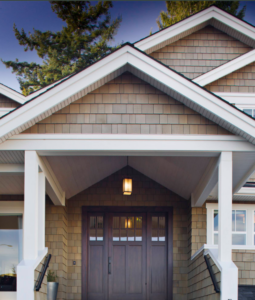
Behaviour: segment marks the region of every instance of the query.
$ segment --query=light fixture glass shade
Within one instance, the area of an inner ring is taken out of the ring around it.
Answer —
[[[128,178],[124,178],[123,181],[123,195],[131,195],[132,193],[132,179]]]

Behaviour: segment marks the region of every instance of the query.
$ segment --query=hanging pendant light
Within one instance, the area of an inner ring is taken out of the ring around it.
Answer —
[[[131,195],[132,193],[132,179],[130,178],[124,178],[123,181],[123,195]],[[127,169],[128,167],[128,156],[127,158]],[[129,177],[128,175],[127,177]]]

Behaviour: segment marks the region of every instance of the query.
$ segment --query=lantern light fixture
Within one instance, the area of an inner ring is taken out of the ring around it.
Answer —
[[[132,193],[132,178],[128,178],[130,177],[128,175],[126,179],[125,177],[123,180],[123,195],[131,195]],[[127,157],[127,168],[128,168],[128,155]],[[129,169],[127,169],[127,174],[128,172]]]

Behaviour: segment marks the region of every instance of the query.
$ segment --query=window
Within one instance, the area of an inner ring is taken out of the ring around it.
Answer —
[[[92,241],[103,241],[103,216],[90,216],[90,231],[89,240]]]
[[[152,216],[152,241],[165,241],[165,217],[163,216]]]
[[[112,228],[113,232],[113,241],[142,241],[142,217],[138,216],[114,216],[113,219],[113,224]]]
[[[255,109],[251,109],[253,108],[249,109],[243,109],[244,112],[249,115],[253,117],[254,119],[255,117]]]
[[[232,245],[246,245],[246,210],[232,210]],[[213,213],[213,242],[216,246],[218,243],[218,210],[214,210]]]
[[[255,246],[255,210],[253,213],[253,240]]]
[[[0,216],[0,291],[16,291],[16,277],[17,267],[18,263],[22,260],[22,240],[23,236],[22,231],[22,216],[9,216]]]

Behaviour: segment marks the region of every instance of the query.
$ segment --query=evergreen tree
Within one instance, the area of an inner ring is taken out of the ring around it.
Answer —
[[[231,14],[239,18],[239,19],[243,19],[245,15],[246,5],[238,12],[239,5],[239,1],[166,1],[167,11],[162,11],[157,19],[157,23],[160,30],[176,23],[206,8],[207,8],[213,4]]]
[[[12,72],[16,74],[23,94],[26,95],[38,89],[46,86],[70,74],[83,69],[112,51],[115,48],[107,45],[113,38],[121,22],[121,16],[112,21],[110,16],[109,9],[113,6],[111,1],[99,2],[93,6],[89,1],[50,1],[52,10],[67,24],[58,32],[49,31],[43,32],[34,29],[33,33],[26,34],[23,28],[20,32],[14,23],[14,29],[15,35],[20,45],[24,46],[24,51],[31,51],[36,50],[39,57],[43,59],[43,64],[32,63],[15,61],[2,61],[8,68],[12,68]]]

